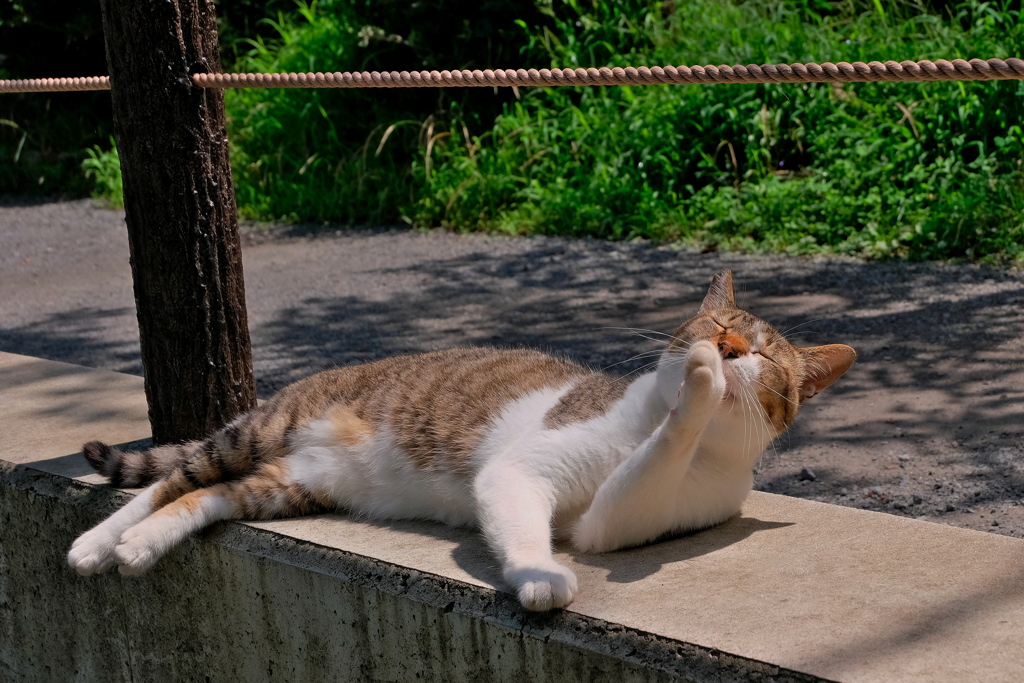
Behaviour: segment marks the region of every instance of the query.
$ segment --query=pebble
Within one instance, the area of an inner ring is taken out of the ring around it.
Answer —
[[[815,481],[817,478],[815,474],[811,469],[807,467],[803,467],[798,475],[798,479],[802,481]]]

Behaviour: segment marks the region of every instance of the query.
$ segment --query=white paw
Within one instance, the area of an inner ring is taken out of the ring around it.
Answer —
[[[100,526],[85,533],[75,540],[70,549],[67,558],[68,564],[76,570],[80,575],[87,576],[97,573],[101,573],[111,568],[115,563],[114,550],[119,538]]]
[[[546,611],[551,609],[564,607],[571,603],[577,591],[577,578],[569,569],[552,561],[540,566],[505,571],[505,579],[516,588],[518,598],[523,607],[532,611]]]
[[[159,533],[154,533],[155,529],[146,529],[146,523],[141,523],[124,532],[114,550],[115,561],[119,566],[120,573],[124,575],[141,575],[151,568],[164,554]]]
[[[680,400],[687,398],[715,404],[720,403],[726,392],[726,381],[722,366],[722,360],[718,350],[711,342],[705,340],[694,343],[689,350],[686,357],[686,373],[684,383],[680,393]]]

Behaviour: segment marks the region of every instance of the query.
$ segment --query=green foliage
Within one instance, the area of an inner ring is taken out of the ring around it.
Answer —
[[[965,258],[1003,261],[1024,260],[1024,205],[1021,170],[1024,141],[1019,124],[1024,114],[1024,84],[1019,82],[945,83],[912,84],[784,85],[534,89],[499,118],[492,129],[467,139],[455,113],[450,135],[413,166],[414,187],[423,189],[408,210],[416,223],[466,230],[483,227],[519,234],[538,233],[674,239],[705,247],[800,253],[840,252],[868,257]],[[1024,53],[1024,30],[1017,11],[977,2],[963,4],[946,20],[903,6],[857,8],[756,1],[689,0],[673,6],[607,3],[559,18],[555,32],[532,31],[530,52],[543,51],[553,65],[742,63],[1008,56]]]
[[[243,215],[298,220],[337,220],[357,223],[396,221],[415,198],[410,173],[412,163],[429,140],[435,119],[449,122],[451,107],[472,113],[464,117],[478,128],[491,125],[513,93],[480,89],[444,91],[424,90],[231,90],[226,93],[239,204]],[[262,34],[235,46],[236,69],[248,71],[327,71],[426,68],[488,68],[517,59],[508,46],[522,40],[522,31],[513,21],[520,16],[541,17],[530,0],[438,0],[428,3],[385,2],[358,4],[345,0],[319,0],[260,23]]]
[[[415,225],[528,234],[590,235],[614,239],[654,238],[713,248],[799,253],[847,253],[870,258],[963,259],[1024,263],[1024,82],[898,84],[674,86],[582,88],[353,90],[228,90],[227,103],[239,206],[244,216],[372,224],[403,219]],[[434,0],[361,2],[330,0],[295,5],[293,0],[233,0],[219,5],[225,62],[231,70],[263,71],[635,65],[1003,57],[1024,55],[1024,25],[1016,2],[839,0]],[[67,192],[116,197],[116,152],[100,149],[110,132],[107,93],[0,97],[0,193]],[[22,0],[0,14],[0,78],[103,73],[95,7]]]
[[[110,96],[104,93],[0,94],[0,119],[8,123],[0,123],[0,194],[87,195],[90,183],[81,174],[80,164],[84,154],[83,147],[105,141],[112,130]],[[9,3],[0,2],[0,79],[66,76],[88,76],[106,73],[99,5],[68,0],[19,0]]]
[[[113,137],[110,138],[111,149],[105,151],[98,145],[86,150],[86,158],[81,165],[84,175],[94,181],[93,197],[99,199],[110,206],[120,208],[124,207],[122,177],[118,153]]]

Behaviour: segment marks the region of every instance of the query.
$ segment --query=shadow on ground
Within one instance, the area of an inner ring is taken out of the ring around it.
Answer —
[[[8,328],[0,327],[0,349],[8,352],[93,367],[111,369],[129,374],[142,375],[141,355],[137,335],[129,339],[113,338],[107,333],[111,323],[129,316],[134,320],[136,310],[125,308],[108,309],[88,307],[48,314],[40,320],[22,325]]]

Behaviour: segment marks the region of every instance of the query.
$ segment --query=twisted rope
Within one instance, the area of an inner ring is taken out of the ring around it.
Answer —
[[[720,66],[687,66],[604,68],[434,71],[301,73],[195,74],[192,79],[196,86],[206,88],[363,88],[630,85],[746,83],[773,83],[1004,80],[1024,79],[1024,60],[1013,58],[1005,60],[993,58],[988,60],[974,59],[869,62],[809,63]],[[0,92],[35,92],[110,89],[109,77],[0,81]]]
[[[51,92],[110,90],[110,80],[108,76],[98,76],[96,77],[56,78],[6,80],[0,80],[0,93]]]

